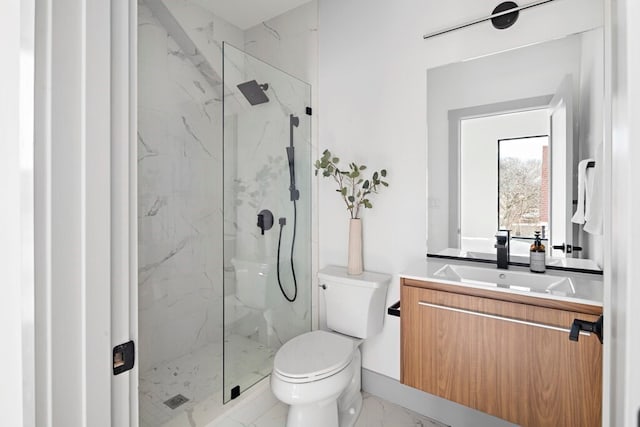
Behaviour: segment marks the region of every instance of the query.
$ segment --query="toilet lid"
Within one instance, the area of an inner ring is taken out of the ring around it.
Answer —
[[[349,338],[325,331],[318,330],[300,335],[285,343],[277,352],[274,362],[274,369],[279,375],[296,380],[307,378],[311,380],[317,380],[331,375],[341,370],[351,362],[353,356],[354,344]]]

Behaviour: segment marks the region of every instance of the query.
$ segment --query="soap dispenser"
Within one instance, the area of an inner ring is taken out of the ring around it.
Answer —
[[[530,246],[530,271],[537,273],[544,273],[546,268],[546,252],[545,247],[541,240],[539,231],[535,231],[535,239],[534,243]]]

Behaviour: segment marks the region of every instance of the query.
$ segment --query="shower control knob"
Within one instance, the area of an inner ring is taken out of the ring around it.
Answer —
[[[264,231],[272,228],[274,221],[273,215],[270,211],[265,209],[259,212],[257,216],[257,225],[261,230],[261,234],[264,235]]]

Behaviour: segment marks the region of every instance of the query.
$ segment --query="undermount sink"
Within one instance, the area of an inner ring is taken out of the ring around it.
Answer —
[[[490,287],[506,288],[518,291],[527,292],[537,292],[557,295],[570,296],[575,294],[575,289],[570,277],[566,277],[491,268],[486,268],[447,264],[434,273],[434,276],[448,280],[474,285]]]

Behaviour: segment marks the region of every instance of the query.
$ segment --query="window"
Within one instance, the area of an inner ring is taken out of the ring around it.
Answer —
[[[502,139],[498,140],[498,221],[500,229],[510,229],[513,237],[533,238],[535,231],[541,231],[543,238],[547,235],[549,223],[549,205],[550,185],[549,162],[549,135],[536,135],[523,137]]]

